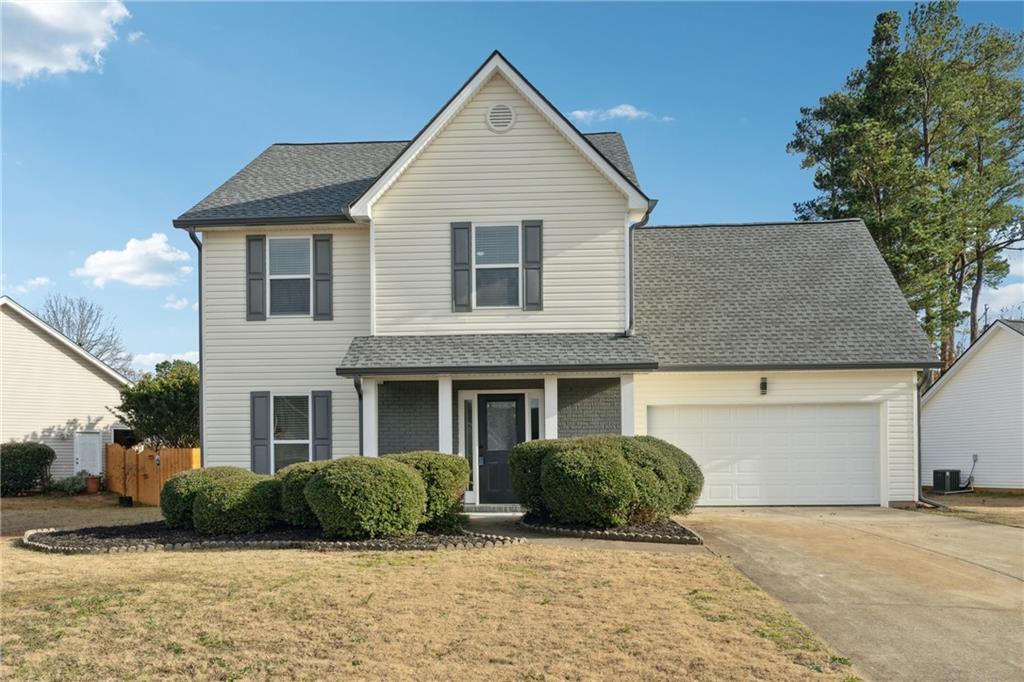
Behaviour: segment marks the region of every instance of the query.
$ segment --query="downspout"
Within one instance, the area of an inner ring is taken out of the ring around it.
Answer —
[[[921,430],[921,389],[925,379],[925,373],[921,372],[918,380],[916,393],[917,407],[916,411],[917,451],[918,484],[917,497],[919,501],[925,504],[933,506],[939,509],[949,509],[946,505],[925,497],[922,492],[923,488],[922,471]]]
[[[357,395],[358,424],[359,454],[363,456],[363,411],[362,407],[363,401],[363,395],[361,381],[361,377],[358,375],[353,375],[353,385]]]
[[[205,398],[203,340],[203,307],[202,274],[203,261],[202,256],[202,241],[198,238],[194,227],[187,227],[187,231],[191,240],[195,244],[198,254],[198,278],[197,293],[199,348],[199,364],[200,383],[199,416],[200,451],[200,467],[205,467],[205,440],[204,436]]]
[[[628,251],[627,255],[628,275],[629,306],[626,312],[627,318],[627,324],[623,336],[630,337],[634,336],[635,312],[635,272],[633,233],[636,228],[641,228],[645,225],[658,202],[657,198],[649,201],[647,210],[641,220],[630,225],[628,229],[627,241]]]

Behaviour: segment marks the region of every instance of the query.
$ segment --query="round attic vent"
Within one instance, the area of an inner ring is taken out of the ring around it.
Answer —
[[[509,105],[503,103],[499,103],[491,106],[487,112],[486,119],[487,125],[492,131],[501,133],[507,131],[513,127],[515,120],[515,116],[513,108]]]

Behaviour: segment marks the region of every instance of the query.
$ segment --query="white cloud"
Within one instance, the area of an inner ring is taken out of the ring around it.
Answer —
[[[155,352],[133,355],[131,363],[134,367],[145,370],[151,370],[157,363],[172,360],[185,360],[191,362],[198,362],[199,358],[199,351],[190,351],[185,353],[173,354],[168,354],[159,352]]]
[[[597,121],[603,121],[619,119],[634,120],[650,120],[660,122],[670,122],[675,120],[670,116],[659,116],[630,104],[622,104],[606,109],[573,110],[570,115],[573,119],[582,123],[591,123]]]
[[[166,234],[154,233],[149,239],[130,239],[122,250],[110,250],[98,251],[88,256],[82,266],[72,272],[76,276],[89,279],[93,285],[100,287],[111,281],[119,281],[130,285],[154,287],[172,285],[183,275],[192,272],[192,267],[181,263],[190,260],[190,254],[170,245]]]
[[[135,43],[145,36],[144,32],[140,31],[130,32],[127,36],[127,41],[130,43]]]
[[[163,308],[173,310],[182,310],[189,306],[188,298],[184,297],[176,297],[173,293],[166,296],[165,301],[162,305]]]
[[[38,276],[24,280],[20,283],[12,287],[13,291],[19,294],[26,294],[35,289],[53,285],[54,283],[50,278],[43,276]]]
[[[108,0],[100,2],[60,2],[33,0],[5,0],[2,4],[3,42],[2,81],[20,83],[30,78],[43,75],[98,70],[102,67],[102,54],[112,40],[116,40],[116,25],[131,16],[124,4],[117,0]]]

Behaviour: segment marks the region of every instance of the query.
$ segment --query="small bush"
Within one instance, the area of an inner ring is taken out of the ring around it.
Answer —
[[[235,467],[211,467],[211,468],[192,470],[176,474],[166,481],[161,491],[160,505],[166,524],[172,528],[193,529],[193,508],[196,495],[202,487],[213,481],[230,477],[245,476],[251,474],[247,470]]]
[[[58,490],[63,492],[70,496],[81,494],[85,490],[86,486],[84,479],[81,473],[66,478],[55,481],[51,484],[50,488],[54,490]]]
[[[569,439],[565,445],[549,453],[544,457],[541,468],[541,483],[545,506],[553,518],[562,522],[583,524],[598,527],[613,527],[626,525],[637,500],[637,492],[630,467],[617,444],[601,437]]]
[[[544,503],[544,497],[541,485],[541,469],[544,458],[551,452],[559,449],[564,441],[548,439],[530,441],[516,445],[510,455],[509,462],[512,478],[513,488],[520,505],[528,512],[543,519],[548,516],[548,511]]]
[[[35,442],[12,442],[0,444],[0,495],[7,496],[30,491],[38,487],[46,487],[49,483],[49,469],[55,459],[55,451],[46,444]]]
[[[282,519],[287,523],[294,526],[316,528],[319,524],[317,518],[309,506],[305,496],[305,487],[312,475],[331,461],[301,462],[287,466],[278,471],[276,476],[281,482],[281,505]]]
[[[419,451],[386,456],[414,468],[424,481],[426,494],[426,504],[423,524],[426,529],[438,532],[450,532],[462,527],[461,502],[463,495],[469,484],[470,472],[467,460],[460,456],[430,451]]]
[[[257,532],[267,528],[280,518],[281,481],[271,476],[247,473],[243,475],[225,476],[212,479],[201,485],[195,495],[193,506],[193,521],[196,531],[207,534],[232,534]]]
[[[680,514],[688,514],[693,508],[702,491],[704,483],[703,474],[696,462],[685,452],[673,445],[663,440],[650,436],[639,436],[634,439],[663,454],[669,461],[673,462],[680,474],[683,485],[683,490],[673,506],[673,512]]]
[[[399,537],[412,535],[423,520],[423,513],[426,503],[426,489],[422,478],[413,468],[391,458],[346,457],[334,461],[314,473],[305,487],[306,499],[326,535],[347,538]]]

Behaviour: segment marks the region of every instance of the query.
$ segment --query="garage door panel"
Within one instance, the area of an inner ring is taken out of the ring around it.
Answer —
[[[648,408],[648,433],[671,442],[689,453],[697,461],[705,475],[705,489],[698,503],[708,505],[811,504],[878,504],[880,500],[879,412],[875,404],[842,404],[838,405],[658,406]]]

